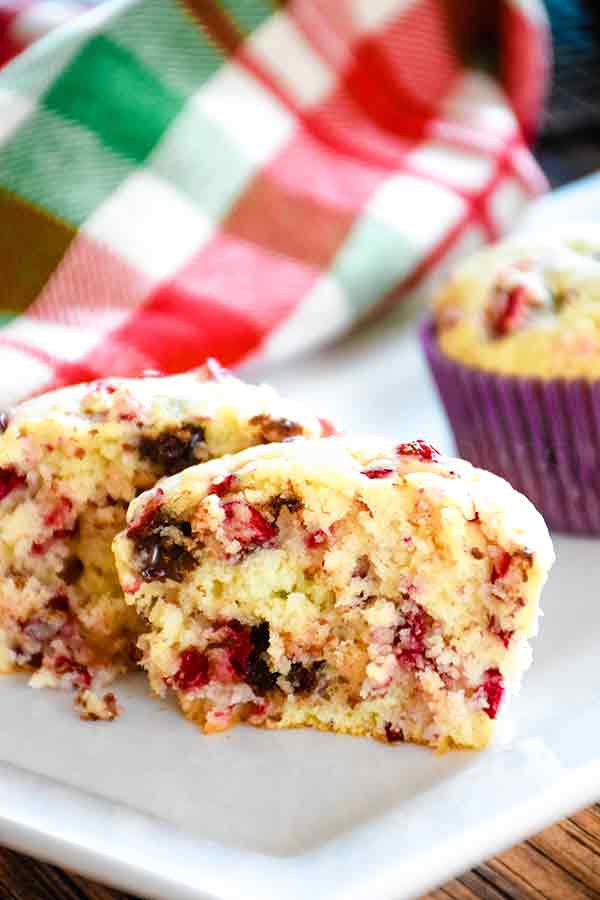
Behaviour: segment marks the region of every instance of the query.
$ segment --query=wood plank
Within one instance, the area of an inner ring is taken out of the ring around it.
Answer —
[[[454,900],[477,900],[478,897],[482,900],[506,900],[506,895],[484,877],[480,871],[475,870],[466,873],[459,879],[457,879],[444,886]]]
[[[588,898],[600,898],[600,804],[596,804],[553,826],[528,841],[505,852],[426,895],[421,900],[531,900],[584,900]]]
[[[583,832],[573,823],[566,822],[564,826],[554,826],[531,840],[530,844],[542,853],[547,858],[551,859],[565,871],[584,884],[596,895],[600,897],[600,838],[592,839]],[[596,849],[592,848],[595,842]]]
[[[90,882],[79,876],[69,874],[55,867],[21,855],[7,849],[0,848],[0,900],[134,900],[133,897]]]
[[[538,898],[546,897],[550,900],[559,896],[563,900],[579,900],[583,897],[597,898],[597,894],[530,843],[525,843],[509,850],[490,862],[490,866],[495,870],[508,871],[524,890],[528,892],[526,895]],[[528,893],[533,890],[534,894]]]
[[[479,873],[505,897],[511,900],[544,900],[544,894],[537,890],[535,886],[524,883],[513,874],[509,868],[501,864],[496,866],[497,860],[492,860],[480,865],[475,871]]]
[[[70,877],[77,886],[80,891],[82,896],[89,900],[137,900],[132,895],[123,893],[89,881],[71,872]]]
[[[21,856],[13,851],[2,849],[0,853],[0,883],[9,888],[16,900],[30,900],[36,896],[45,900],[82,900],[79,892],[71,887],[68,877],[55,868]]]

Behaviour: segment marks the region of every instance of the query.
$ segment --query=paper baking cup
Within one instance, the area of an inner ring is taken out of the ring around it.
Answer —
[[[422,325],[421,338],[425,353],[454,434],[459,454],[475,465],[489,470],[505,478],[534,503],[554,530],[576,534],[600,535],[600,383],[591,383],[585,380],[548,379],[500,375],[471,368],[451,359],[440,351],[432,322]]]

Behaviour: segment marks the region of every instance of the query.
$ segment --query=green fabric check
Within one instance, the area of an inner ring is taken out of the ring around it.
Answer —
[[[128,6],[102,25],[98,34],[87,39],[80,32],[54,48],[42,77],[37,46],[33,49],[29,66],[25,57],[9,70],[7,80],[16,91],[37,99],[38,105],[0,148],[0,184],[79,228],[140,164],[145,164],[173,183],[213,218],[220,218],[257,169],[216,123],[211,123],[196,110],[190,116],[188,100],[216,73],[226,60],[216,41],[184,5],[176,0],[147,0]],[[248,33],[273,14],[273,6],[264,0],[228,0],[222,7],[235,23]]]
[[[142,4],[137,4],[126,11],[104,31],[105,36],[118,45],[126,49],[146,66],[157,73],[163,83],[173,91],[189,96],[219,69],[225,60],[223,54],[184,8],[171,0],[147,0]]]
[[[63,70],[41,101],[47,108],[95,133],[104,144],[116,152],[139,163],[143,162],[184,105],[183,96],[167,87],[154,72],[128,51],[101,35],[88,42]]]
[[[96,134],[46,109],[40,108],[32,113],[0,149],[0,185],[73,225],[79,226],[135,168],[133,164],[104,145]]]

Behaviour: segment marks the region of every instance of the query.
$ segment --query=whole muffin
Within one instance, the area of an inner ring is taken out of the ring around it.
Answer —
[[[586,534],[600,534],[600,225],[584,224],[545,234],[512,238],[469,257],[451,275],[434,300],[433,318],[424,326],[422,334],[425,350],[461,454],[478,466],[490,469],[508,480],[535,503],[555,530]]]

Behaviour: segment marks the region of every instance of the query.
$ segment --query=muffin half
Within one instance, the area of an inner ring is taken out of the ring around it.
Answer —
[[[502,480],[459,460],[446,458],[421,440],[396,446],[384,439],[330,439],[258,447],[186,470],[131,503],[127,529],[116,538],[114,548],[124,594],[147,624],[138,644],[155,692],[174,691],[185,715],[212,733],[240,721],[277,728],[307,725],[394,741],[417,741],[437,748],[485,746],[507,689],[516,687],[530,660],[528,638],[536,631],[539,594],[554,556],[544,521],[529,502]]]
[[[33,670],[32,686],[71,686],[83,691],[102,684],[131,665],[141,624],[135,611],[124,602],[110,547],[115,534],[124,527],[127,507],[132,499],[162,478],[202,461],[257,444],[299,436],[320,437],[322,425],[267,387],[246,385],[213,366],[189,374],[164,378],[123,379],[109,378],[43,395],[0,416],[0,671]]]

